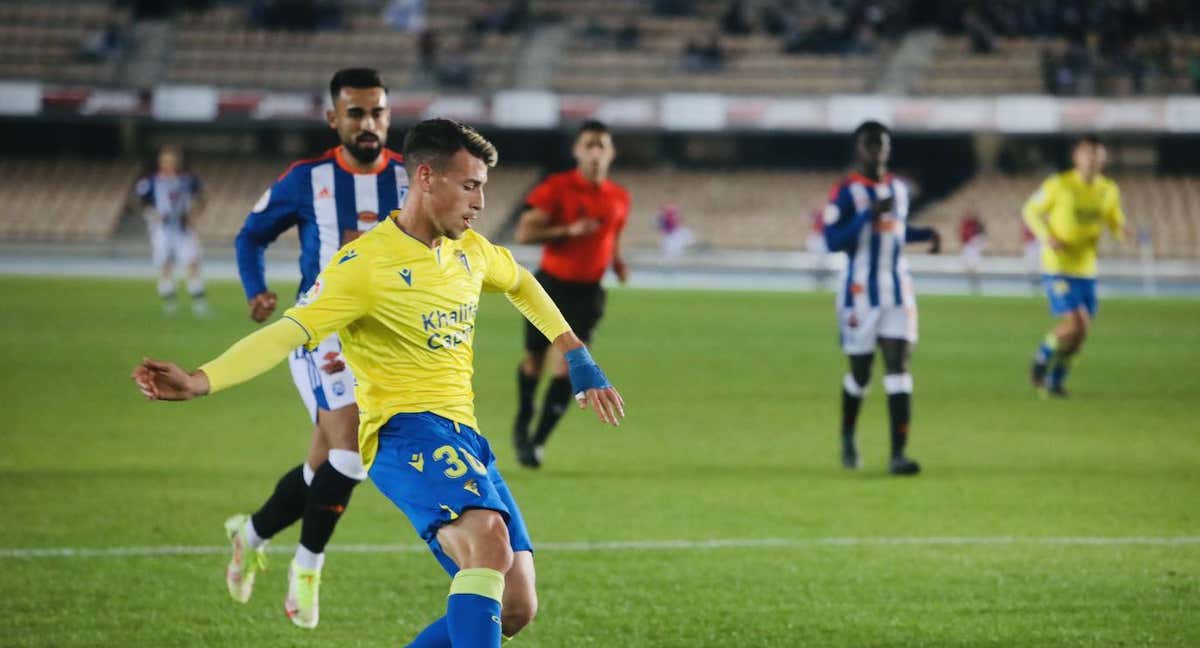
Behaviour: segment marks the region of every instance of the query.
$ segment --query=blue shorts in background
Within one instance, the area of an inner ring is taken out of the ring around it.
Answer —
[[[1085,278],[1062,275],[1043,275],[1042,280],[1049,302],[1051,313],[1058,318],[1083,306],[1090,316],[1095,316],[1098,306],[1096,291],[1096,280],[1092,278]]]
[[[380,430],[378,452],[368,473],[378,489],[404,512],[414,528],[450,575],[457,573],[458,567],[442,550],[436,538],[438,529],[471,508],[496,510],[506,520],[512,551],[532,551],[532,544],[522,516],[507,486],[498,470],[488,441],[473,429],[432,413],[395,414]]]

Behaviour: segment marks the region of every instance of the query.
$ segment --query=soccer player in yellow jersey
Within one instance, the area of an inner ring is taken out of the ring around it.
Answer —
[[[406,134],[403,150],[411,188],[404,208],[338,252],[300,302],[275,323],[237,342],[218,358],[189,373],[172,363],[145,359],[132,375],[142,393],[153,400],[187,400],[222,390],[266,372],[300,344],[314,345],[337,331],[356,380],[356,398],[360,411],[359,443],[362,460],[376,486],[403,511],[452,578],[446,614],[421,632],[409,646],[428,648],[439,646],[495,648],[531,621],[537,609],[531,541],[519,510],[498,469],[488,441],[477,432],[471,384],[475,322],[481,290],[501,292],[566,356],[575,399],[594,410],[602,422],[616,425],[624,417],[623,401],[532,274],[517,264],[507,250],[492,244],[470,228],[483,206],[487,170],[497,162],[496,148],[474,130],[451,120],[435,119],[419,123]]]
[[[1042,245],[1042,278],[1052,313],[1059,320],[1037,349],[1031,371],[1033,384],[1045,394],[1066,397],[1064,384],[1072,356],[1080,350],[1097,309],[1095,282],[1097,247],[1102,231],[1106,228],[1120,241],[1128,235],[1117,184],[1101,174],[1106,158],[1106,149],[1096,136],[1086,134],[1075,143],[1072,154],[1073,169],[1050,176],[1023,207],[1023,219]]]

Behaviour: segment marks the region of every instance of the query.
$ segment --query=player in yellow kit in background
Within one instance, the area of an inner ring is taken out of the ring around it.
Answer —
[[[472,389],[474,324],[481,290],[501,292],[565,355],[576,400],[595,411],[602,422],[616,425],[624,415],[622,400],[532,274],[514,262],[511,254],[470,229],[484,205],[483,188],[498,156],[494,147],[473,129],[450,120],[434,119],[415,125],[404,138],[404,157],[411,184],[405,207],[337,253],[302,300],[276,322],[239,341],[218,358],[189,373],[174,364],[146,359],[132,373],[141,392],[152,400],[188,400],[227,388],[266,372],[300,344],[315,344],[337,331],[357,381],[356,400],[360,409],[359,444],[363,462],[376,486],[403,511],[452,578],[446,614],[422,631],[409,646],[499,647],[502,635],[511,636],[531,621],[537,609],[532,548],[520,511],[497,468],[488,441],[476,431]]]
[[[1116,182],[1100,174],[1106,161],[1106,148],[1095,135],[1084,135],[1077,140],[1072,151],[1073,169],[1050,176],[1023,207],[1023,219],[1042,245],[1042,280],[1052,314],[1059,320],[1037,348],[1031,370],[1032,383],[1041,393],[1062,397],[1067,395],[1064,383],[1073,357],[1081,349],[1098,307],[1095,287],[1097,248],[1102,231],[1106,228],[1119,240],[1124,241],[1129,236]]]

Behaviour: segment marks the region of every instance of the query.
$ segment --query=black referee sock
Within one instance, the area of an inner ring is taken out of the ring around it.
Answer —
[[[336,525],[348,505],[353,489],[360,482],[339,472],[330,462],[326,461],[316,470],[309,489],[309,495],[303,515],[300,543],[303,547],[316,554],[323,552],[333,533]]]
[[[558,422],[565,413],[572,398],[572,390],[569,378],[565,377],[556,377],[551,381],[546,393],[541,414],[533,441],[533,445],[538,446],[544,445]]]
[[[514,440],[517,445],[522,446],[528,442],[528,431],[534,415],[534,398],[539,376],[527,376],[519,366],[517,374],[518,394],[518,409],[514,426]]]
[[[863,400],[861,396],[852,395],[843,387],[842,394],[842,408],[841,431],[844,440],[852,440],[854,436],[856,428],[856,424]]]
[[[252,515],[252,521],[256,534],[263,539],[268,539],[300,519],[304,513],[307,496],[307,486],[304,480],[302,464],[289,471],[279,480],[273,493],[258,511]]]
[[[911,394],[903,392],[888,394],[888,403],[892,453],[893,457],[902,456],[908,439],[909,425],[911,418]]]

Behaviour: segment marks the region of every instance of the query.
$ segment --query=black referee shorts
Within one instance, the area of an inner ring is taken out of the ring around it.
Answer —
[[[582,283],[562,281],[539,269],[534,275],[555,303],[574,332],[584,343],[590,343],[594,331],[604,313],[606,301],[606,293],[599,282],[591,283]],[[525,349],[530,352],[537,353],[543,352],[550,346],[550,342],[539,330],[526,320],[525,325]]]

